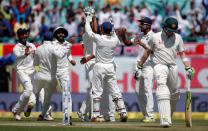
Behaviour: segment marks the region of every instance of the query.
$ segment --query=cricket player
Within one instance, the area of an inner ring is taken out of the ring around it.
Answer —
[[[64,53],[65,52],[61,52],[59,48],[59,45],[52,44],[53,38],[53,33],[49,32],[46,32],[44,35],[44,40],[43,45],[39,46],[36,51],[35,56],[35,60],[34,64],[39,67],[38,71],[35,76],[34,81],[34,91],[37,97],[39,94],[39,101],[41,102],[42,106],[42,113],[39,115],[38,120],[40,121],[44,120],[48,120],[50,121],[54,120],[50,114],[49,115],[51,108],[50,103],[51,97],[54,92],[57,85],[56,73],[57,71],[57,60],[62,57],[63,57]]]
[[[24,106],[25,107],[27,103],[28,105],[26,109],[25,114],[26,117],[29,116],[31,111],[34,106],[35,96],[33,92],[33,88],[32,81],[34,76],[35,70],[33,65],[34,63],[34,55],[36,48],[32,43],[27,42],[28,32],[28,30],[23,28],[19,28],[17,32],[18,38],[18,42],[13,49],[13,51],[15,58],[15,68],[17,73],[17,77],[19,81],[22,85],[24,89],[23,93],[21,95],[19,100],[15,106],[12,110],[14,117],[15,120],[21,120],[20,113],[24,110]]]
[[[152,61],[149,56],[148,58],[143,66],[142,71],[142,75],[140,76],[139,77],[136,71],[134,76],[135,78],[136,94],[140,103],[141,109],[142,112],[144,116],[142,120],[140,121],[145,122],[155,122],[154,117],[154,108],[153,110],[154,104],[152,91],[153,85],[153,65]],[[141,30],[142,34],[141,32],[138,37],[141,41],[143,43],[149,48],[148,42],[150,39],[153,33],[151,29],[152,21],[150,18],[146,17],[145,17],[140,20],[139,19],[140,24],[139,26]],[[125,35],[125,29],[121,29],[123,34],[124,35],[121,35],[124,42],[125,43],[130,43],[133,45],[135,41],[135,37],[130,40],[127,39]],[[142,56],[143,56],[145,49],[142,47],[140,47],[138,51],[137,61],[137,65],[140,61]]]
[[[185,51],[183,41],[180,35],[176,33],[178,28],[178,22],[175,18],[169,17],[164,21],[164,22],[162,26],[163,30],[160,32],[153,34],[148,43],[150,46],[150,50],[147,49],[144,54],[140,62],[139,63],[137,70],[138,76],[142,75],[142,71],[143,65],[148,57],[152,51],[154,52],[151,56],[154,63],[154,67],[153,67],[156,79],[157,88],[156,90],[156,94],[160,119],[160,125],[163,127],[170,127],[172,124],[171,117],[175,109],[176,104],[179,99],[180,92],[177,86],[178,78],[178,69],[176,64],[176,60],[177,52],[179,52],[179,54],[185,66],[186,73],[188,78],[192,79],[195,72],[194,68],[190,67],[188,60],[184,52]]]
[[[72,58],[71,53],[71,46],[73,45],[64,39],[68,36],[68,31],[64,28],[60,26],[55,29],[53,35],[57,40],[52,43],[59,45],[60,45],[59,47],[62,53],[63,52],[64,52],[64,56],[57,60],[57,74],[56,74],[62,88],[62,91],[64,91],[65,87],[68,88],[70,88],[70,78],[69,65],[69,61],[73,66],[77,64],[76,63]],[[72,100],[70,95],[70,113],[72,110]],[[64,102],[63,100],[62,102]],[[70,124],[72,124],[71,122]]]
[[[85,64],[85,67],[88,78],[90,84],[90,88],[88,92],[86,97],[82,103],[81,107],[79,112],[77,112],[78,116],[84,121],[90,121],[91,118],[90,119],[87,115],[88,111],[91,117],[92,110],[91,108],[92,106],[92,91],[91,87],[92,85],[91,83],[93,75],[93,68],[95,64],[95,55],[96,45],[94,41],[86,34],[88,33],[84,33],[83,36],[83,37],[84,57],[82,58],[80,62],[81,64]],[[115,121],[114,110],[115,104],[113,103],[111,95],[109,95],[109,93],[108,89],[105,89],[101,100],[101,106],[102,108],[101,113],[106,121],[114,122]],[[97,23],[96,17],[94,16],[92,21],[91,24],[92,29],[94,33],[97,33],[99,29]],[[85,12],[86,16],[88,14],[86,13],[94,15],[94,10],[92,7],[88,7],[86,9],[85,7]]]
[[[93,32],[90,26],[90,22],[92,21],[92,15],[88,15],[86,18],[85,30],[88,36],[95,41],[96,44],[96,48],[95,59],[96,62],[93,68],[92,89],[93,107],[93,111],[92,118],[93,116],[92,122],[97,122],[101,120],[99,119],[103,119],[100,114],[100,102],[101,96],[103,92],[103,84],[106,83],[108,87],[109,91],[112,96],[113,100],[117,106],[117,110],[119,114],[120,118],[121,121],[126,122],[128,117],[127,118],[127,114],[122,95],[117,85],[117,81],[116,78],[114,61],[116,45],[117,46],[121,43],[116,35],[111,35],[112,28],[112,24],[109,22],[104,22],[101,26],[101,35],[93,33]]]

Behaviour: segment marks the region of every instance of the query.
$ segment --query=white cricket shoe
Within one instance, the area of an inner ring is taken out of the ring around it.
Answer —
[[[106,117],[105,121],[110,122],[115,122],[116,121],[114,116],[111,116],[107,118]]]
[[[161,124],[159,125],[162,126],[164,128],[168,128],[172,126],[172,123],[168,122],[168,119],[167,118],[163,118],[163,120]]]
[[[82,114],[82,113],[78,111],[77,114],[80,119],[84,122],[89,122],[90,120],[88,116],[84,114]]]
[[[141,121],[141,122],[146,123],[151,123],[155,122],[155,119],[153,118],[148,117],[144,117]]]
[[[44,118],[44,120],[49,121],[54,121],[54,118],[50,115],[46,115]]]
[[[12,108],[12,111],[14,119],[18,121],[22,119],[21,118],[20,114],[16,113]]]

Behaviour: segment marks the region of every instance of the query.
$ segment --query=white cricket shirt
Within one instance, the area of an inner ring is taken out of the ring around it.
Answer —
[[[96,48],[96,44],[93,40],[93,39],[89,37],[87,33],[84,33],[82,37],[83,37],[84,51],[84,56],[86,57],[92,55],[90,54],[94,54],[95,56]],[[94,58],[89,61],[95,61],[95,58]]]
[[[25,45],[24,45],[20,43],[17,43],[13,49],[13,51],[15,58],[15,66],[16,70],[32,70],[30,71],[34,70],[34,58],[33,54],[30,54],[26,56],[25,53],[26,46],[27,46],[31,46],[29,48],[30,51],[35,51],[36,49],[35,45],[31,43],[27,42],[25,47]]]
[[[96,62],[100,63],[104,63],[106,64],[110,63],[114,63],[115,51],[116,47],[120,44],[120,42],[117,36],[115,35],[110,36],[102,35],[97,34],[93,33],[89,22],[86,22],[85,26],[85,30],[88,35],[94,40],[95,40],[96,46],[96,58],[95,56]]]
[[[176,65],[176,60],[177,52],[183,52],[185,50],[184,47],[183,41],[180,35],[174,33],[174,35],[170,37],[167,37],[164,31],[163,31],[153,34],[149,41],[150,49],[154,52],[152,56],[153,62],[156,64],[175,65]]]

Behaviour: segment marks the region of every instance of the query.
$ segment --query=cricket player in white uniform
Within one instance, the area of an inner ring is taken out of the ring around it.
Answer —
[[[136,71],[134,76],[135,78],[136,94],[140,103],[141,110],[144,116],[142,120],[140,121],[145,122],[154,122],[154,108],[153,110],[154,104],[153,95],[152,91],[153,85],[153,65],[152,61],[149,56],[148,58],[143,66],[142,71],[142,75],[140,76],[136,76],[138,75]],[[149,48],[148,42],[150,39],[153,33],[151,29],[152,20],[150,18],[146,17],[145,17],[140,20],[139,19],[140,24],[140,28],[142,33],[140,33],[138,37],[141,41],[144,44]],[[142,47],[140,47],[138,51],[137,61],[137,65],[140,61],[142,56],[143,56],[145,49]],[[125,39],[125,35],[122,35],[124,43],[130,43],[133,45],[135,42],[135,37],[130,40]],[[124,31],[126,29],[120,29]],[[122,32],[123,34],[125,33],[123,32]]]
[[[95,59],[96,62],[93,69],[92,91],[93,105],[93,113],[92,117],[93,117],[92,121],[95,122],[100,121],[100,119],[104,119],[100,117],[100,102],[101,96],[103,92],[103,84],[106,83],[108,87],[109,91],[112,96],[115,103],[117,107],[117,110],[119,114],[120,118],[121,121],[126,122],[128,117],[127,118],[127,114],[122,95],[117,85],[117,81],[116,76],[114,63],[115,51],[116,47],[121,43],[116,35],[111,35],[112,28],[112,24],[109,22],[104,22],[101,27],[101,34],[103,33],[103,35],[101,35],[93,33],[91,28],[90,25],[90,21],[92,21],[92,16],[90,15],[86,17],[86,19],[85,30],[88,36],[94,40],[96,44],[96,48]]]
[[[87,116],[88,111],[91,117],[92,109],[92,88],[91,90],[92,85],[91,83],[93,75],[93,68],[95,64],[95,55],[96,45],[94,41],[86,34],[88,33],[84,33],[82,37],[83,37],[83,41],[84,55],[80,62],[81,64],[85,64],[86,73],[88,77],[89,85],[90,83],[90,88],[87,94],[87,95],[82,103],[81,107],[79,112],[77,112],[78,116],[84,121],[89,121],[90,118]],[[111,122],[115,121],[114,110],[115,104],[113,103],[111,95],[109,95],[108,89],[105,89],[101,100],[101,109],[102,107],[101,114],[105,115],[104,116],[104,119],[107,121],[111,121]],[[97,23],[96,17],[94,16],[92,21],[91,24],[91,25],[93,32],[97,33],[99,29]],[[92,7],[89,7],[85,8],[85,13],[87,16],[87,13],[94,14],[94,10]],[[105,88],[105,83],[104,86]]]
[[[19,29],[18,29],[17,33],[19,40],[18,42],[13,49],[13,51],[15,58],[15,66],[17,74],[17,77],[19,81],[22,85],[24,89],[23,93],[21,95],[19,100],[15,106],[12,110],[15,119],[17,120],[21,120],[20,114],[24,109],[24,108],[28,102],[29,103],[25,113],[26,118],[28,116],[29,116],[31,111],[34,106],[35,96],[33,92],[33,88],[32,81],[34,76],[35,70],[33,65],[34,63],[34,55],[36,48],[32,43],[27,42],[28,32],[28,30],[21,28]],[[29,113],[26,112],[28,111]]]
[[[53,35],[57,40],[52,43],[61,45],[59,47],[61,51],[65,53],[63,57],[57,60],[57,77],[59,81],[62,88],[62,90],[63,92],[66,86],[67,89],[70,88],[70,78],[69,65],[69,61],[73,66],[77,64],[76,63],[72,58],[71,54],[71,50],[72,44],[65,40],[64,37],[65,39],[68,35],[68,31],[64,28],[60,26],[55,29]],[[72,100],[70,95],[70,113],[72,110]],[[69,112],[68,109],[67,112]],[[71,122],[70,124],[72,124]]]
[[[179,52],[179,54],[185,66],[186,71],[189,79],[193,79],[192,78],[195,72],[194,68],[191,68],[188,62],[188,58],[186,56],[184,52],[185,51],[183,41],[180,35],[174,32],[177,32],[178,25],[178,21],[174,18],[170,17],[164,21],[163,25],[163,29],[162,31],[152,35],[150,39],[148,44],[150,45],[150,50],[147,49],[144,54],[140,62],[139,63],[137,71],[138,71],[138,75],[142,75],[142,67],[145,61],[148,57],[152,50],[154,52],[151,56],[153,60],[154,64],[154,67],[153,67],[156,79],[157,86],[156,93],[157,100],[159,113],[160,117],[160,125],[163,127],[170,127],[172,124],[171,117],[175,109],[176,104],[179,99],[179,96],[180,92],[177,86],[178,78],[178,69],[176,64],[176,60],[177,52]]]
[[[64,53],[65,52],[61,52],[59,48],[60,48],[59,45],[52,44],[53,38],[53,33],[49,32],[46,32],[44,35],[44,40],[43,45],[39,46],[36,51],[35,56],[35,65],[40,67],[39,68],[38,71],[35,76],[34,81],[34,91],[37,97],[39,94],[39,101],[41,102],[42,106],[42,112],[39,116],[38,119],[39,121],[46,120],[54,120],[49,113],[51,109],[50,103],[52,94],[53,94],[57,85],[56,73],[57,71],[57,60],[62,57],[63,57]]]

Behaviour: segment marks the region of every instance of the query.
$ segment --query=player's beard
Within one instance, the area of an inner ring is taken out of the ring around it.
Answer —
[[[64,37],[57,37],[57,40],[61,42],[63,42],[64,41]]]

